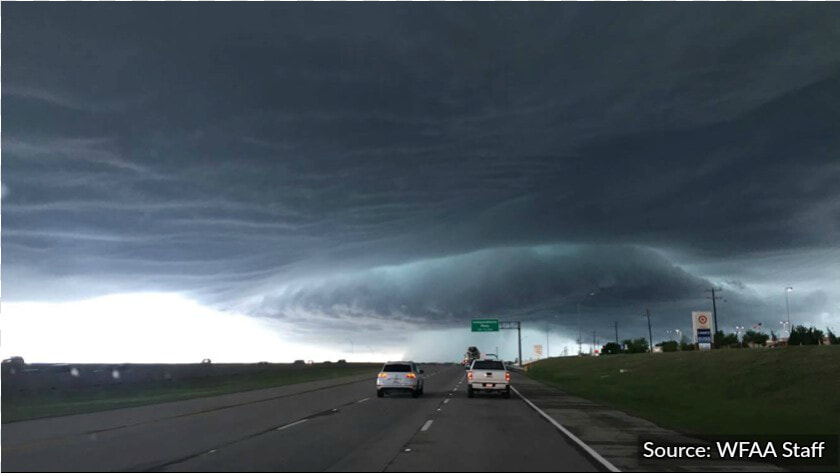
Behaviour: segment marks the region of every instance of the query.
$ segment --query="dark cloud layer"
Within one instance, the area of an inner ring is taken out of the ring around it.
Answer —
[[[277,294],[263,298],[262,307],[266,313],[282,316],[293,312],[318,313],[330,317],[348,316],[433,322],[442,325],[462,325],[471,318],[492,315],[527,319],[552,311],[574,312],[577,303],[582,302],[591,307],[615,307],[701,299],[709,283],[684,271],[653,251],[633,247],[588,246],[563,248],[554,247],[497,249],[391,267],[381,267],[359,273],[307,281],[282,287]]]
[[[443,326],[480,312],[543,314],[570,310],[575,295],[600,287],[598,313],[606,320],[623,308],[659,304],[676,314],[701,303],[705,287],[732,281],[730,309],[747,321],[778,310],[771,288],[793,284],[783,276],[755,282],[755,267],[765,274],[783,272],[771,255],[826,254],[813,265],[808,306],[798,309],[817,320],[840,317],[840,295],[824,278],[840,265],[836,242],[840,241],[840,66],[838,12],[832,5],[372,5],[3,4],[3,199],[4,299],[13,300],[70,299],[105,293],[155,289],[188,292],[211,303],[232,306],[246,294],[265,298],[253,311],[324,324],[322,318],[360,317],[404,321],[430,320]],[[748,267],[691,273],[691,264],[722,268],[729,259],[745,260]]]

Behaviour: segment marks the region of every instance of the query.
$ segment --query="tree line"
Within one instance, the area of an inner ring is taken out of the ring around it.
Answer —
[[[722,331],[717,331],[714,336],[714,347],[719,348],[746,348],[756,346],[767,346],[769,342],[777,342],[780,338],[773,332],[767,334],[753,330],[748,330],[739,338],[736,333],[726,333]],[[840,344],[840,339],[829,327],[825,332],[814,327],[797,326],[792,329],[787,342],[787,346],[814,345],[821,345],[826,339],[832,345]],[[647,338],[637,338],[635,339],[626,339],[620,344],[613,342],[608,343],[602,347],[601,351],[603,355],[646,353],[651,351]],[[655,346],[661,347],[663,352],[692,351],[699,348],[684,335],[680,341],[673,340],[663,341]]]

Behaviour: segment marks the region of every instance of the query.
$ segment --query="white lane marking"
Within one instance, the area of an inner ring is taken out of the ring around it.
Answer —
[[[451,399],[445,399],[444,404],[448,404],[450,400]]]
[[[429,430],[434,421],[432,420],[428,420],[423,426],[421,429],[421,432],[425,432]]]
[[[287,429],[304,423],[308,421],[308,419],[304,419],[278,428],[275,430],[279,431]]]
[[[611,472],[620,472],[620,470],[577,437],[567,429],[546,413],[521,394],[515,387],[511,386],[511,390],[515,393],[532,408],[585,451],[597,461]]]
[[[357,401],[357,403],[363,403],[369,400],[371,398],[367,397],[369,398],[365,398],[361,400]]]

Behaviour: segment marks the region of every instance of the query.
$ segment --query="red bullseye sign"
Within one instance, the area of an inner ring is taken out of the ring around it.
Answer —
[[[708,323],[708,319],[706,315],[700,315],[698,318],[698,322],[702,325],[704,325]]]

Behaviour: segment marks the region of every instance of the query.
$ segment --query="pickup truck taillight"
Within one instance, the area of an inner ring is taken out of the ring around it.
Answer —
[[[511,377],[510,372],[506,372],[505,374],[505,378],[506,382],[510,382]]]
[[[469,381],[473,381],[473,373],[474,372],[470,371],[468,373],[468,379]]]
[[[417,377],[418,376],[414,373],[409,373],[405,375],[407,379],[408,378],[411,379],[416,379]]]

